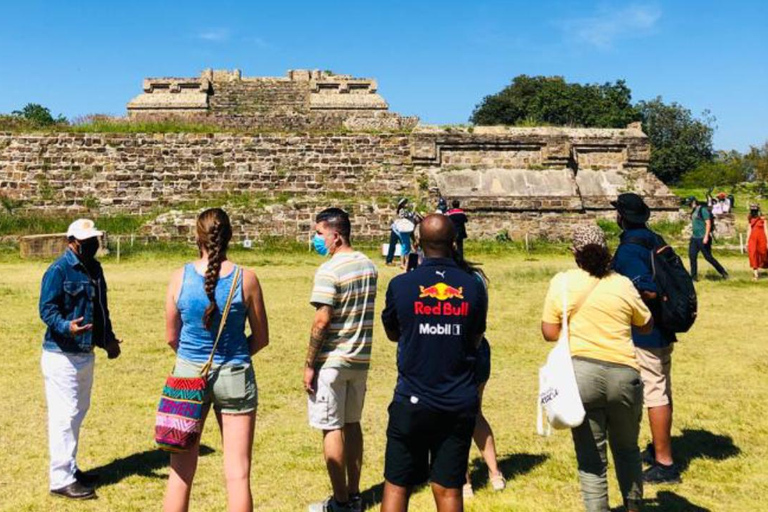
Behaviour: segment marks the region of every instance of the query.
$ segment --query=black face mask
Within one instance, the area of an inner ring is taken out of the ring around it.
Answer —
[[[79,248],[78,253],[82,260],[93,260],[100,246],[98,237],[94,237],[79,242]]]

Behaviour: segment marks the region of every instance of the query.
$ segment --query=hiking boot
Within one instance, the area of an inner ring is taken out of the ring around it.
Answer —
[[[503,491],[506,487],[506,481],[503,474],[500,472],[495,475],[491,475],[489,479],[493,489],[497,492]]]
[[[364,508],[363,503],[362,497],[359,493],[357,494],[349,494],[349,508],[354,512],[362,512]]]
[[[309,505],[308,512],[352,512],[353,510],[350,505],[350,503],[342,504],[338,503],[332,495],[325,500],[321,502],[313,503]]]
[[[673,464],[669,465],[663,465],[657,462],[655,462],[652,466],[644,471],[643,476],[643,482],[650,484],[674,484],[682,482],[681,476],[677,466]]]
[[[55,496],[63,497],[75,500],[87,500],[97,498],[93,488],[87,487],[76,481],[71,484],[59,489],[51,490],[50,493]]]
[[[655,449],[652,443],[648,443],[645,449],[641,453],[641,459],[643,463],[650,466],[654,465],[656,461],[655,458]]]

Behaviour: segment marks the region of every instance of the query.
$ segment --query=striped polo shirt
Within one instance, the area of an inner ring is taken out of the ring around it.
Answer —
[[[333,315],[327,337],[316,359],[316,368],[343,368],[368,370],[370,362],[378,271],[372,261],[362,253],[356,251],[347,253],[337,253],[317,270],[310,302],[315,306],[326,305],[333,307]]]

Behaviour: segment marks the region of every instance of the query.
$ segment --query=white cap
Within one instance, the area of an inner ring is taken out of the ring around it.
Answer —
[[[67,238],[73,237],[78,240],[84,240],[95,237],[100,237],[103,233],[95,228],[95,223],[89,219],[78,219],[70,224],[67,231]]]

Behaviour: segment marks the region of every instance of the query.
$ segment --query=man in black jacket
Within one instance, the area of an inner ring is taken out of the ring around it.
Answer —
[[[464,211],[460,208],[460,200],[452,200],[452,209],[448,211],[447,215],[453,223],[455,228],[457,253],[459,257],[463,259],[463,247],[464,241],[467,237],[466,225],[468,221],[468,218]]]

